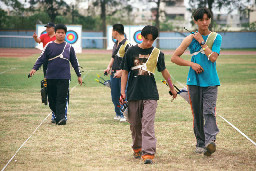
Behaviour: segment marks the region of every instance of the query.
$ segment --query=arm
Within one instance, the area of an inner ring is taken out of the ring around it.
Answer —
[[[181,56],[185,51],[192,41],[193,37],[192,33],[191,35],[187,36],[182,42],[180,46],[176,49],[172,57],[171,56],[171,61],[176,64],[182,66],[189,66],[194,70],[195,70],[198,75],[200,73],[203,72],[203,68],[198,64],[197,63],[193,63],[193,62],[182,59]]]
[[[79,68],[78,60],[77,60],[75,52],[73,47],[71,45],[70,52],[70,60],[71,64],[75,71],[78,78],[78,82],[81,86],[82,85],[82,81],[81,72]]]
[[[35,41],[35,42],[40,43],[41,43],[41,39],[39,38],[35,32],[34,31],[33,37]]]
[[[165,70],[161,71],[162,75],[167,82],[168,84],[173,97],[174,98],[178,97],[177,96],[177,92],[176,92],[172,83],[171,77],[170,74],[166,68]]]
[[[121,85],[121,96],[124,98],[122,99],[123,98],[119,98],[121,99],[121,103],[123,104],[123,100],[124,99],[126,99],[126,96],[125,91],[128,78],[128,71],[124,70],[122,70]]]
[[[114,58],[111,58],[111,59],[107,68],[107,69],[104,70],[105,73],[106,71],[109,75],[111,69],[114,62]]]
[[[30,76],[32,77],[35,73],[47,59],[46,55],[47,53],[47,49],[48,49],[46,46],[45,48],[42,52],[40,56],[37,60],[33,67],[33,68],[30,72]]]
[[[212,51],[207,45],[208,44],[203,44],[205,45],[201,45],[201,46],[203,49],[205,53],[205,54],[212,63],[214,63],[217,59],[219,55],[218,53]],[[203,39],[201,34],[198,32],[197,32],[193,35],[196,40],[201,44],[204,39]]]

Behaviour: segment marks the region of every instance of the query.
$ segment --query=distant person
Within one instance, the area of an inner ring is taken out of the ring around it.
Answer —
[[[42,43],[41,42],[43,43],[43,48],[45,47],[48,42],[56,40],[55,31],[55,27],[54,23],[49,22],[48,24],[43,27],[46,27],[46,32],[48,33],[44,34],[42,34],[39,38],[35,32],[34,32],[33,36],[34,40],[38,43]]]
[[[48,61],[48,64],[45,76],[47,80],[47,88],[49,100],[49,106],[56,116],[55,120],[57,125],[65,125],[66,123],[65,113],[66,101],[67,93],[68,95],[69,83],[71,78],[70,67],[70,62],[78,77],[78,81],[81,86],[82,83],[81,73],[79,69],[79,64],[73,47],[69,43],[65,42],[65,38],[67,30],[66,26],[62,24],[58,24],[55,28],[56,40],[48,43],[37,60],[33,68],[30,72],[30,76],[33,76],[38,69],[39,69],[42,64]]]
[[[183,66],[190,66],[189,73],[188,72],[187,82],[190,99],[190,103],[192,108],[194,131],[196,139],[196,153],[204,153],[204,155],[209,156],[216,151],[216,136],[219,131],[216,121],[216,111],[217,91],[220,84],[216,68],[216,61],[220,53],[220,50],[222,39],[221,35],[218,34],[209,30],[209,26],[211,22],[212,15],[209,9],[205,8],[199,8],[194,12],[193,16],[195,24],[198,26],[198,31],[193,34],[191,34],[184,39],[181,44],[176,50],[171,58],[171,61],[178,65]],[[192,56],[191,61],[187,61],[181,58],[181,56],[188,47]]]
[[[106,70],[103,71],[109,73],[110,73],[111,91],[112,101],[114,105],[115,111],[115,115],[114,119],[116,120],[120,120],[120,122],[125,122],[126,120],[121,110],[119,100],[120,95],[121,91],[121,81],[122,71],[121,67],[124,55],[128,48],[131,46],[127,39],[125,38],[124,33],[124,26],[121,24],[115,24],[113,25],[112,34],[113,38],[117,40],[116,41],[113,47],[112,56],[112,57],[108,65]]]
[[[55,24],[51,22],[47,23],[44,27],[46,27],[46,34],[42,34],[39,38],[35,32],[34,32],[33,36],[34,40],[38,43],[43,43],[43,48],[50,42],[56,40],[55,31]],[[69,101],[69,94],[68,92],[66,103],[65,115],[66,121],[67,119],[67,113]],[[43,70],[44,76],[45,78],[47,67],[48,61],[46,61],[43,65]],[[55,119],[56,118],[54,112],[52,112],[52,123],[55,123],[56,122]]]
[[[134,153],[134,158],[143,158],[144,164],[152,164],[155,156],[156,150],[156,139],[154,130],[154,126],[155,116],[157,105],[157,100],[159,100],[159,96],[156,84],[154,72],[157,69],[167,81],[174,98],[176,98],[177,94],[172,84],[171,77],[165,65],[164,54],[158,49],[152,46],[159,33],[157,28],[153,26],[147,26],[143,27],[141,34],[143,39],[142,43],[134,46],[130,47],[126,53],[124,60],[123,68],[123,72],[121,80],[121,103],[126,97],[125,91],[127,80],[128,82],[127,92],[128,108],[128,120],[130,124],[130,129],[132,133],[132,138],[133,142],[132,146]],[[128,80],[128,77],[128,73],[130,74]]]

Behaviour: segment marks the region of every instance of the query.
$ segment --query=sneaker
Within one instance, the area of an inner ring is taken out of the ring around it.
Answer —
[[[144,162],[144,164],[153,164],[153,160],[151,159],[145,159]]]
[[[154,155],[144,155],[142,156],[144,164],[153,164]]]
[[[196,147],[195,153],[201,154],[205,152],[207,150],[203,147]]]
[[[126,118],[125,117],[121,117],[120,120],[120,122],[126,122]]]
[[[66,125],[66,121],[65,118],[61,119],[57,124],[58,125]]]
[[[122,118],[120,116],[116,116],[115,115],[114,120],[120,120]]]
[[[210,155],[216,151],[216,146],[215,142],[213,142],[209,143],[206,147],[206,151],[204,153],[205,156],[212,156]]]
[[[134,154],[133,155],[135,159],[140,159],[142,154],[141,147],[140,149],[136,149],[136,151],[134,148]]]
[[[52,119],[51,122],[52,123],[56,124],[56,120],[54,119]]]

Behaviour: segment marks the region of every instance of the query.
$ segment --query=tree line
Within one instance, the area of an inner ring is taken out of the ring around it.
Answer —
[[[128,4],[129,0],[86,0],[89,4],[86,15],[80,14],[78,10],[79,6],[72,5],[68,5],[64,0],[24,0],[29,3],[29,7],[25,7],[25,5],[18,0],[0,0],[0,1],[10,8],[9,12],[1,8],[0,9],[0,30],[34,30],[36,24],[43,24],[47,23],[51,21],[55,23],[76,24],[82,25],[83,30],[98,31],[103,31],[105,37],[106,33],[106,25],[111,25],[115,23],[121,23],[125,25],[133,25],[133,19],[130,19],[129,16],[132,12],[132,7],[129,3]],[[234,0],[189,0],[189,4],[191,8],[187,9],[193,12],[195,8],[207,6],[212,12],[214,7],[220,9],[224,7],[231,12],[235,8],[245,12],[248,10],[244,2],[248,2],[251,0],[240,0],[242,1]],[[172,31],[175,29],[172,25],[165,22],[160,22],[159,17],[161,12],[160,5],[161,1],[174,3],[181,0],[144,0],[150,2],[154,2],[156,5],[155,12],[156,10],[154,22],[151,23],[162,31]],[[78,2],[81,0],[75,0]],[[94,11],[99,11],[98,13]]]

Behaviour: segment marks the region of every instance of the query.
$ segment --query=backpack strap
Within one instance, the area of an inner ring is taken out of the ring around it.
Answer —
[[[140,69],[147,71],[150,73],[154,74],[157,64],[159,55],[160,54],[160,50],[159,49],[154,47],[154,48],[151,53],[147,61],[147,62],[142,65],[138,65],[131,68],[131,70]]]
[[[215,32],[211,32],[206,41],[207,46],[211,49],[212,49],[213,44],[217,36],[217,33]]]
[[[125,53],[125,49],[127,45],[129,42],[127,39],[124,44],[121,45],[118,51],[117,56],[122,57],[124,57]]]
[[[207,46],[211,49],[212,49],[213,44],[217,36],[217,33],[215,32],[211,32],[208,37],[206,41]],[[198,54],[199,53],[205,54],[205,51],[204,53],[203,48],[200,49],[200,50],[191,54],[193,56]]]
[[[63,54],[65,50],[68,43],[66,42],[65,41],[65,45],[61,54],[57,55],[57,56],[50,59],[48,59],[48,61],[55,60],[53,59],[60,58],[66,60],[68,60],[69,62],[69,60],[63,57]]]

